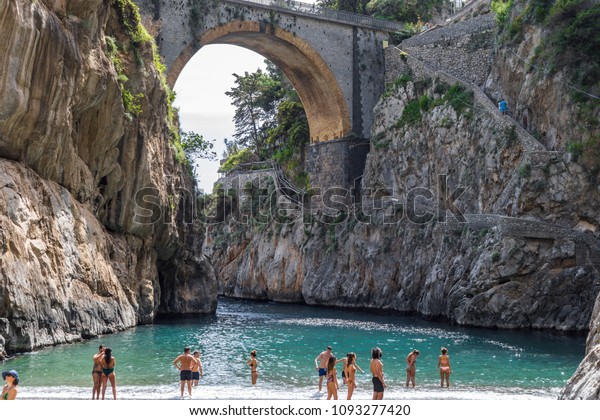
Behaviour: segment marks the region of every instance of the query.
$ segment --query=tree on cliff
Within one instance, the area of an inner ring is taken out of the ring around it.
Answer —
[[[187,132],[181,132],[180,142],[184,152],[188,161],[194,161],[198,159],[205,159],[212,160],[216,159],[216,152],[213,151],[214,145],[214,140],[211,141],[205,140],[203,136],[191,131]]]
[[[264,148],[267,131],[274,126],[277,104],[283,96],[281,83],[270,76],[259,68],[255,73],[246,73],[242,76],[235,74],[235,86],[225,94],[232,98],[232,104],[235,108],[234,121],[236,129],[234,136],[235,143],[241,148],[249,148],[259,156]]]
[[[346,11],[356,13],[364,13],[366,10],[366,6],[369,0],[319,0],[317,4],[319,7],[324,8],[341,11]]]
[[[233,140],[226,142],[225,162],[220,170],[229,170],[240,164],[258,160],[273,159],[279,162],[290,176],[302,184],[305,184],[304,164],[304,148],[309,142],[309,134],[308,121],[302,104],[294,88],[282,72],[273,63],[266,61],[267,67],[266,71],[259,69],[253,73],[246,73],[242,76],[235,75],[235,86],[225,94],[232,98],[232,103],[236,108],[234,119],[236,130]]]
[[[335,10],[366,14],[379,18],[404,22],[410,22],[414,23],[420,20],[430,20],[434,13],[439,12],[447,4],[447,0],[344,0],[318,0],[319,7]]]

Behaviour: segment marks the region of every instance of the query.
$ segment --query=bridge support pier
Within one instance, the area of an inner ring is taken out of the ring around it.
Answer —
[[[366,158],[370,148],[369,140],[352,137],[339,139],[330,141],[310,144],[306,154],[306,168],[310,178],[311,188],[320,189],[322,194],[327,190],[334,188],[341,188],[350,191],[348,197],[353,196],[359,201],[360,184],[366,163]]]

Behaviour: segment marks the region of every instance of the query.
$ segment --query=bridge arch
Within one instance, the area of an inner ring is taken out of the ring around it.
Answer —
[[[267,58],[280,68],[295,88],[304,106],[308,119],[311,143],[316,143],[344,137],[352,130],[350,114],[343,93],[335,76],[327,64],[315,49],[294,34],[283,29],[263,22],[236,20],[205,31],[194,45],[188,45],[176,59],[170,69],[168,76],[168,83],[173,87],[182,70],[195,53],[205,45],[216,44],[228,44],[247,48]]]

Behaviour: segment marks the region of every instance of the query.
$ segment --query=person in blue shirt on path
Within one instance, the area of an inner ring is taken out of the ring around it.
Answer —
[[[499,110],[504,116],[507,112],[507,104],[505,100],[504,99],[501,99],[500,103],[499,101]]]

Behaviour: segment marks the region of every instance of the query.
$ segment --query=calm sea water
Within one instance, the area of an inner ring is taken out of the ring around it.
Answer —
[[[317,392],[318,377],[314,368],[314,359],[328,345],[332,345],[338,358],[353,350],[358,356],[358,363],[367,373],[357,373],[358,386],[353,399],[370,399],[372,390],[368,371],[371,347],[382,347],[387,387],[385,398],[438,399],[518,399],[555,398],[584,355],[584,337],[574,337],[538,332],[519,332],[455,327],[440,323],[427,322],[414,317],[371,314],[287,304],[263,303],[221,299],[216,315],[199,316],[193,319],[163,321],[80,343],[59,346],[21,355],[0,364],[2,370],[17,369],[21,377],[20,398],[66,399],[90,398],[92,357],[100,343],[111,347],[117,362],[116,370],[118,398],[134,399],[178,399],[178,373],[171,363],[186,345],[201,351],[205,376],[194,392],[195,399],[325,399],[327,394]],[[442,345],[448,348],[453,370],[450,389],[440,389],[437,359]],[[413,347],[422,352],[417,364],[417,388],[405,389],[405,357]],[[259,384],[250,387],[250,373],[245,361],[252,349],[257,349],[259,364]],[[345,399],[345,387],[341,385],[340,397]]]

